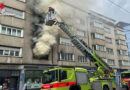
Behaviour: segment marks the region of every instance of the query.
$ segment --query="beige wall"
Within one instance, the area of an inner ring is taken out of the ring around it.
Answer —
[[[9,57],[0,57],[0,63],[11,64],[33,64],[52,65],[57,65],[62,66],[60,65],[67,66],[91,66],[90,61],[89,61],[86,63],[79,63],[78,60],[78,55],[82,55],[82,53],[74,47],[71,46],[59,45],[59,38],[62,37],[68,38],[68,36],[61,30],[60,29],[59,34],[57,37],[57,41],[58,41],[57,45],[54,45],[51,50],[49,54],[49,59],[47,60],[41,59],[41,60],[33,58],[32,47],[32,33],[31,18],[32,20],[31,14],[29,10],[26,6],[26,3],[20,2],[16,0],[1,0],[3,1],[5,5],[18,9],[24,11],[26,10],[25,14],[25,18],[24,20],[9,16],[0,16],[0,24],[21,28],[24,30],[24,37],[22,38],[9,36],[0,34],[0,41],[0,45],[7,46],[20,47],[23,49],[23,53],[21,58]],[[123,57],[125,58],[125,60],[129,58],[126,56],[121,56],[118,58],[117,52],[117,48],[120,48],[125,50],[128,48],[125,46],[119,46],[117,47],[116,44],[115,39],[119,39],[120,38],[124,40],[126,40],[125,36],[115,35],[114,32],[114,27],[113,25],[115,24],[113,20],[107,18],[96,14],[94,14],[97,19],[98,20],[105,21],[104,26],[106,26],[110,27],[111,31],[111,34],[106,34],[102,28],[102,30],[98,28],[92,28],[90,24],[93,20],[90,14],[88,14],[87,10],[80,10],[84,7],[80,8],[76,8],[77,6],[77,4],[74,4],[80,1],[73,2],[70,0],[69,1],[65,0],[64,0],[63,4],[67,5],[68,7],[72,7],[66,3],[64,2],[70,2],[70,4],[74,5],[72,8],[73,12],[70,14],[74,17],[70,17],[67,21],[68,24],[74,27],[73,33],[76,34],[76,30],[81,30],[85,32],[85,36],[83,37],[78,36],[80,37],[78,38],[82,38],[91,48],[93,44],[105,45],[105,47],[112,48],[114,51],[114,55],[108,55],[106,52],[96,51],[99,55],[100,56],[108,59],[112,59],[115,60],[115,66],[113,66],[111,67],[118,68],[119,68],[118,60]],[[72,53],[74,53],[74,61],[68,62],[70,61],[59,61],[58,57],[58,53],[62,50],[65,52]],[[99,33],[104,34],[105,37],[109,37],[112,38],[112,44],[106,44],[105,40],[93,39],[92,40],[91,35],[92,31],[94,34],[95,32]],[[84,21],[84,24],[82,24],[78,22],[80,19]],[[100,19],[97,18],[102,18],[102,20]],[[81,0],[80,2],[79,4],[81,4]],[[105,24],[108,23],[110,24]]]

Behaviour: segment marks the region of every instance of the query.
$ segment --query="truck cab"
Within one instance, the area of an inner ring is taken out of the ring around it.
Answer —
[[[90,82],[88,77],[88,73],[86,69],[80,68],[54,68],[56,69],[51,69],[48,71],[44,71],[43,74],[43,85],[41,86],[41,90],[91,90],[91,87]]]
[[[126,72],[122,72],[121,75],[122,86],[123,88],[127,88],[128,89],[127,83],[130,82],[130,71],[124,71]]]

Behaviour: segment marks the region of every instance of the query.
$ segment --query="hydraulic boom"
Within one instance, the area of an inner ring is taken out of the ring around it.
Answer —
[[[101,78],[99,79],[105,79],[103,78],[107,79],[105,78],[113,79],[114,74],[112,68],[97,55],[94,50],[93,50],[82,40],[77,37],[71,33],[69,28],[64,22],[60,22],[56,20],[56,13],[54,9],[50,7],[49,10],[49,11],[46,16],[45,23],[46,25],[50,26],[54,25],[58,25],[60,28],[62,30],[70,37],[71,41],[75,46],[75,47],[81,51],[87,58],[89,58],[90,61],[94,63],[94,64],[97,68],[98,74],[100,74],[100,76],[97,76]]]

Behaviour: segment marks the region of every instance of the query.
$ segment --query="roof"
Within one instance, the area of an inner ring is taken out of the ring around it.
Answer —
[[[90,15],[91,14],[94,14],[102,17],[110,20],[114,22],[117,22],[115,20],[105,16],[101,14],[91,10],[89,10]]]
[[[118,27],[123,29],[124,27],[129,26],[130,26],[130,23],[120,22],[119,22],[115,25]]]

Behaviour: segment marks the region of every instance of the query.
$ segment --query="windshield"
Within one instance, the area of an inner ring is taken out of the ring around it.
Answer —
[[[47,72],[43,74],[43,84],[45,84],[53,82],[58,81],[58,71],[56,70],[48,72]]]
[[[123,78],[130,78],[130,73],[124,73],[120,76]]]

